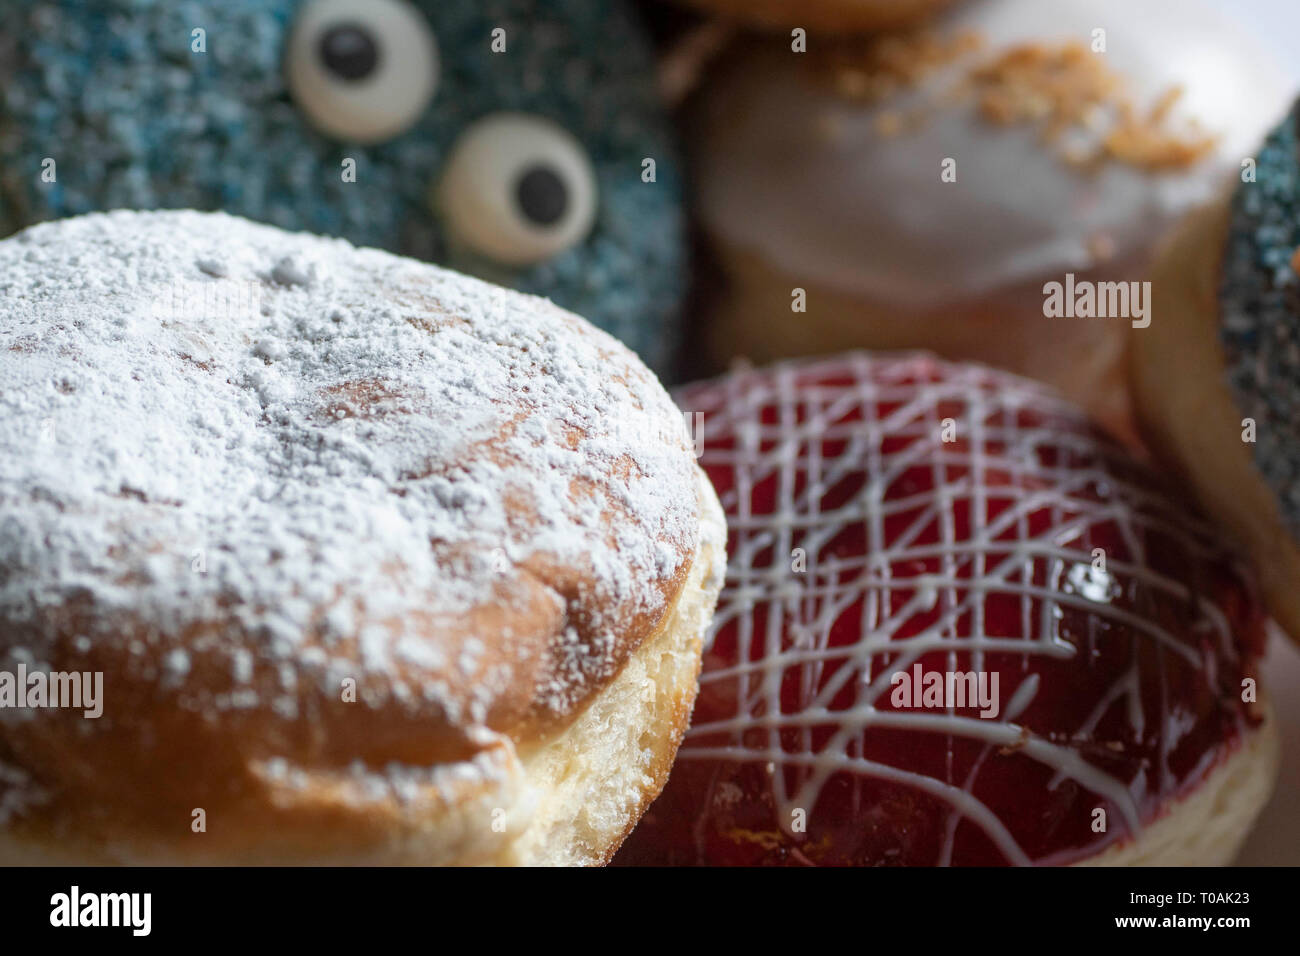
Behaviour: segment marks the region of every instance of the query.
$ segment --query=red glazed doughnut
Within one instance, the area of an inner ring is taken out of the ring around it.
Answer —
[[[617,857],[627,864],[904,864],[1222,863],[1230,859],[1271,789],[1277,745],[1265,706],[1249,693],[1266,626],[1249,573],[1184,501],[1167,492],[1158,477],[1095,431],[1075,408],[1041,386],[992,370],[915,355],[885,358],[856,354],[814,363],[791,363],[685,388],[677,400],[696,420],[698,451],[728,515],[730,562],[692,724],[667,787]],[[957,696],[983,681],[984,703]]]

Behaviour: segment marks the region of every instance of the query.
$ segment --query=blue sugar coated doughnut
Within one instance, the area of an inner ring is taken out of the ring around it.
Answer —
[[[1275,495],[1290,533],[1300,538],[1300,280],[1291,264],[1300,243],[1300,107],[1298,101],[1285,121],[1270,134],[1257,157],[1256,182],[1242,182],[1236,190],[1220,288],[1221,339],[1228,361],[1227,378],[1243,415],[1256,421],[1255,463]]]
[[[633,10],[611,0],[415,0],[436,36],[441,65],[438,92],[411,128],[387,142],[365,145],[337,141],[315,130],[291,96],[282,59],[301,0],[6,0],[0,9],[0,237],[37,221],[114,208],[221,210],[283,227],[331,235],[429,260],[552,299],[623,339],[660,373],[672,367],[686,273],[680,175],[665,113],[656,96],[652,51]],[[476,119],[500,110],[521,111],[552,119],[581,142],[594,168],[599,192],[596,223],[586,240],[538,265],[509,268],[455,247],[427,198],[457,135]],[[339,172],[345,156],[357,160],[356,183],[345,183]],[[491,31],[506,28],[507,52],[491,52]],[[57,160],[57,182],[40,181],[45,156]],[[191,30],[205,29],[207,53],[191,52]],[[644,157],[656,160],[656,182],[641,181]]]

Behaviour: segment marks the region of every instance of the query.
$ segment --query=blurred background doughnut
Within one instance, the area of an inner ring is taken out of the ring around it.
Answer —
[[[149,0],[11,0],[0,7],[0,237],[37,221],[113,208],[222,210],[286,228],[322,233],[444,264],[523,291],[546,295],[627,342],[661,374],[672,369],[686,270],[679,178],[669,126],[655,93],[653,54],[634,11],[621,0],[236,0],[196,5]],[[646,159],[654,159],[653,182],[642,181]],[[52,160],[57,179],[45,181]]]
[[[1045,284],[1141,279],[1153,245],[1179,217],[1214,197],[1285,104],[1290,84],[1257,42],[1230,17],[1184,1],[986,0],[959,5],[935,25],[900,35],[810,43],[806,53],[792,53],[789,38],[739,40],[703,77],[687,119],[698,218],[723,277],[704,324],[710,354],[717,364],[739,354],[757,361],[855,346],[934,349],[948,356],[983,360],[1052,382],[1122,434],[1131,431],[1119,356],[1136,314],[1101,319],[1045,316]],[[806,313],[791,314],[794,289],[804,290]]]
[[[1134,341],[1132,368],[1138,410],[1149,442],[1192,484],[1211,511],[1249,548],[1258,564],[1279,621],[1300,639],[1300,368],[1300,110],[1299,103],[1252,155],[1230,199],[1190,217],[1157,257],[1152,280],[1161,321]]]
[[[1275,606],[1274,613],[1296,633],[1295,579],[1287,574],[1296,567],[1293,537],[1280,520],[1268,527],[1266,515],[1280,516],[1282,485],[1269,486],[1251,467],[1256,460],[1294,428],[1256,405],[1257,442],[1247,450],[1242,419],[1253,415],[1238,404],[1249,395],[1250,366],[1239,359],[1231,364],[1242,378],[1235,387],[1222,382],[1230,361],[1215,337],[1217,328],[1227,331],[1228,312],[1220,312],[1217,268],[1224,263],[1227,251],[1227,208],[1221,208],[1188,225],[1164,256],[1160,276],[1184,255],[1200,256],[1212,271],[1195,284],[1179,274],[1171,288],[1157,291],[1155,307],[1170,321],[1152,326],[1152,337],[1136,336],[1132,362],[1148,437],[1166,460],[1194,480],[1204,502],[1261,556],[1258,570]],[[1283,737],[1282,765],[1277,792],[1237,860],[1244,865],[1296,865],[1300,837],[1300,818],[1293,795],[1300,790],[1300,697],[1282,693],[1274,701]],[[1289,265],[1281,266],[1293,228],[1288,224],[1263,245],[1246,229],[1237,235],[1235,348],[1249,347],[1252,334],[1250,312],[1267,305],[1274,324],[1281,315],[1276,304],[1287,295]],[[1300,35],[1300,6],[1286,0],[1206,0],[1250,30],[1286,72],[1290,90],[1300,92],[1300,58],[1295,57],[1295,37]],[[1289,120],[1269,138],[1273,172],[1283,177],[1249,200],[1243,193],[1234,200],[1239,207],[1248,202],[1254,217],[1278,215],[1280,208],[1267,208],[1295,173],[1295,159],[1279,149],[1278,140],[1289,136]],[[1265,666],[1274,687],[1300,687],[1300,648],[1275,630]],[[1210,443],[1209,459],[1188,457],[1193,430],[1221,439]],[[1195,297],[1188,311],[1167,311],[1161,301],[1190,294]],[[1198,395],[1190,394],[1178,374],[1200,374]],[[1278,277],[1251,263],[1253,245],[1262,265],[1265,255],[1273,261]],[[1282,401],[1293,390],[1275,376],[1270,383]],[[1263,139],[1242,156],[1264,160]],[[1275,348],[1265,336],[1256,338],[1253,348]],[[1248,215],[1242,208],[1236,220],[1244,226]],[[1233,182],[1234,190],[1243,190],[1239,176]],[[1163,386],[1172,390],[1166,395],[1153,391]],[[1256,184],[1265,184],[1257,168]]]

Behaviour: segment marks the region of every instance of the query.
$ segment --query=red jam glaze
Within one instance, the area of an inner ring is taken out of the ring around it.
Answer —
[[[1187,503],[1171,494],[1156,475],[1091,428],[1078,411],[1039,386],[983,368],[948,364],[925,356],[849,357],[741,373],[679,392],[682,409],[701,413],[702,461],[727,511],[729,566],[693,720],[667,787],[615,859],[622,864],[988,865],[1073,862],[1130,835],[1203,780],[1260,718],[1242,700],[1241,685],[1262,650],[1265,623],[1247,573]],[[981,719],[978,707],[895,707],[890,677],[917,665],[928,672],[973,671],[998,676],[999,714]],[[1093,832],[1095,809],[1105,810],[1106,832]]]

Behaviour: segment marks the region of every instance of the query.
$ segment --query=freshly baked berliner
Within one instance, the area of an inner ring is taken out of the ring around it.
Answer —
[[[956,0],[681,0],[698,9],[759,29],[784,31],[800,27],[813,32],[829,35],[899,29],[913,25],[933,15],[938,11],[953,4]]]
[[[1232,196],[1188,218],[1160,253],[1153,270],[1153,322],[1132,340],[1131,367],[1134,394],[1143,431],[1150,445],[1186,477],[1205,505],[1254,556],[1274,614],[1294,639],[1300,640],[1300,326],[1300,110],[1298,103],[1261,147],[1243,155],[1243,172]]]
[[[1218,864],[1230,859],[1272,788],[1277,746],[1273,722],[1253,683],[1266,625],[1248,572],[1206,524],[1153,473],[1091,427],[1077,409],[1040,385],[977,366],[948,364],[923,355],[873,357],[860,353],[738,374],[681,390],[678,404],[701,417],[702,464],[714,483],[730,523],[729,564],[692,723],[667,786],[616,858],[625,863],[928,865],[1069,864]]]
[[[740,42],[706,77],[692,112],[692,172],[701,227],[718,262],[722,280],[704,332],[717,368],[737,354],[759,362],[857,347],[935,350],[949,357],[983,361],[1049,381],[1117,430],[1132,431],[1122,364],[1123,343],[1147,317],[1130,291],[1090,309],[1077,301],[1090,283],[1143,281],[1150,251],[1179,216],[1212,199],[1285,105],[1289,87],[1270,58],[1237,24],[1191,0],[990,0],[958,6],[934,26],[899,36],[810,43],[800,54],[785,40]],[[1048,283],[1060,286],[1061,298],[1051,302]]]
[[[495,864],[602,863],[662,786],[695,695],[700,639],[720,585],[723,525],[715,499],[694,460],[687,425],[655,378],[616,340],[550,303],[387,253],[218,215],[183,212],[97,214],[33,227],[0,244],[0,674],[102,675],[101,714],[12,703],[0,711],[0,862]]]

